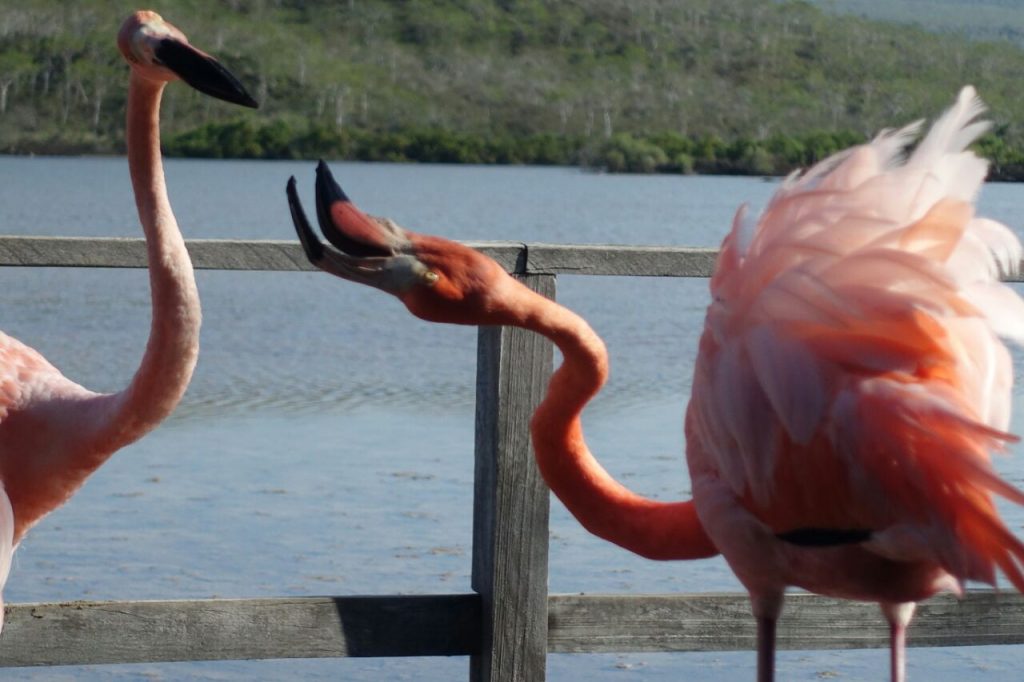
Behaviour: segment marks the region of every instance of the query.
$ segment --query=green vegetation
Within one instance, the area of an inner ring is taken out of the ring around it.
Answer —
[[[176,155],[261,158],[333,158],[463,163],[580,164],[618,172],[783,173],[871,135],[879,129],[936,114],[951,103],[961,84],[974,83],[990,106],[997,127],[979,146],[994,159],[997,178],[1024,178],[1024,99],[1016,82],[1024,69],[1024,51],[1011,44],[978,42],[826,12],[807,2],[746,0],[167,0],[150,4],[225,62],[264,105],[257,113],[242,112],[180,87],[167,90],[163,112],[166,152]],[[123,3],[95,0],[0,0],[0,57],[0,153],[109,153],[122,151],[125,68],[114,46],[114,33],[127,11]]]
[[[380,161],[492,164],[580,165],[602,168],[611,172],[737,174],[773,175],[806,165],[862,140],[862,136],[847,132],[832,133],[820,132],[799,136],[777,134],[761,141],[740,136],[728,143],[716,136],[684,136],[677,133],[642,134],[616,133],[609,138],[592,141],[577,135],[534,133],[499,137],[476,133],[430,129],[413,129],[394,131],[339,130],[328,126],[309,126],[293,130],[279,120],[263,125],[247,119],[211,124],[174,136],[164,145],[170,155],[216,158],[308,158],[317,157]]]

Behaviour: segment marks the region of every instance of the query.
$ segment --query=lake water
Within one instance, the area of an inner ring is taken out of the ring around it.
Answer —
[[[471,516],[475,330],[421,323],[385,295],[317,273],[199,273],[204,312],[202,351],[195,378],[180,408],[161,428],[108,462],[67,505],[49,516],[21,543],[5,595],[10,602],[92,599],[138,599],[470,592]],[[757,179],[599,175],[565,169],[333,163],[335,175],[360,207],[414,229],[460,239],[717,246],[741,200],[760,207],[777,185]],[[585,316],[609,343],[613,379],[584,415],[592,449],[612,473],[639,492],[666,500],[689,497],[681,425],[707,292],[705,280],[559,277],[559,299]],[[144,270],[0,269],[2,329],[36,347],[72,378],[96,390],[118,390],[130,379],[149,332],[148,280]],[[0,158],[0,234],[140,236],[123,158]],[[314,162],[166,161],[171,200],[188,238],[293,239],[283,186],[292,174],[311,208]],[[687,563],[651,563],[587,535],[554,499],[552,503],[550,592],[685,592],[741,589],[721,559]],[[311,679],[444,681],[466,679],[466,658],[232,662],[4,670],[1,679]],[[550,655],[548,679],[604,681],[753,679],[753,652],[718,654]],[[986,680],[1018,680],[1024,656],[1021,646],[911,650],[909,668],[913,680],[951,680],[983,675]],[[780,680],[880,679],[886,669],[886,651],[780,653]],[[981,202],[984,213],[1020,229],[1024,189],[1015,185],[986,186]],[[1017,454],[996,463],[1015,484],[1024,484],[1024,460]],[[1020,530],[1024,514],[1009,509],[1013,529]],[[1019,398],[1014,428],[1022,431]]]

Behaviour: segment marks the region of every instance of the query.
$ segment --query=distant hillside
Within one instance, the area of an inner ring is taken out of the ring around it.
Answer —
[[[1024,47],[1024,4],[1018,0],[809,0],[814,4],[829,12],[841,14],[851,14],[868,18],[914,25],[930,31],[954,34],[976,40],[1006,40]]]
[[[589,163],[619,170],[777,173],[807,162],[885,127],[936,114],[950,103],[962,83],[977,84],[997,123],[997,136],[986,144],[1006,173],[1015,174],[1024,140],[1024,101],[1018,81],[1024,70],[1024,52],[1008,44],[977,43],[910,28],[826,13],[808,2],[748,0],[307,0],[164,0],[150,5],[185,30],[193,41],[220,56],[264,104],[259,113],[241,113],[180,87],[169,88],[164,107],[165,135],[170,153],[213,156],[366,158],[511,163]],[[120,1],[0,0],[0,97],[0,150],[10,153],[111,152],[122,146],[125,69],[114,47],[114,35],[126,11]]]

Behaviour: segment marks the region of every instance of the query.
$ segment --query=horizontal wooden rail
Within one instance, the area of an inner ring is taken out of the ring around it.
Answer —
[[[559,244],[483,241],[463,242],[485,253],[515,274],[563,274],[617,276],[691,277],[711,277],[718,249],[697,247]],[[146,268],[145,244],[142,238],[97,238],[0,236],[0,266]],[[195,239],[186,241],[196,269],[267,271],[313,271],[297,241]],[[1009,281],[1024,281],[1024,276],[1019,274],[1005,278]]]
[[[693,594],[689,595],[557,595],[549,598],[549,651],[564,653],[754,650],[756,644],[754,620],[746,594]],[[920,603],[910,630],[909,646],[964,646],[1024,643],[1024,596],[1018,593],[977,590],[960,600],[945,594]],[[878,648],[889,646],[889,630],[877,604],[831,599],[804,593],[788,594],[778,628],[778,647],[797,650]]]
[[[481,609],[478,595],[431,595],[425,596],[309,597],[286,598],[84,602],[7,605],[4,630],[0,638],[0,667],[115,663],[293,658],[467,655],[477,646]]]
[[[25,666],[289,658],[474,655],[480,634],[480,596],[475,594],[88,602],[6,605],[6,624],[0,640],[0,667]],[[755,628],[746,594],[692,594],[688,595],[553,595],[548,598],[548,651],[558,653],[749,650],[754,647]],[[962,600],[943,595],[921,604],[911,629],[910,646],[956,646],[1024,643],[1024,597],[1016,592],[972,591]],[[789,595],[778,632],[780,648],[801,650],[872,648],[888,646],[888,631],[877,606],[798,593]]]
[[[717,252],[713,249],[672,247],[530,244],[506,242],[465,242],[498,261],[510,272],[521,274],[571,274],[693,277],[710,276]],[[0,266],[146,268],[145,244],[142,238],[87,238],[0,236]],[[197,269],[276,271],[313,270],[297,241],[200,239],[186,241],[194,264]]]

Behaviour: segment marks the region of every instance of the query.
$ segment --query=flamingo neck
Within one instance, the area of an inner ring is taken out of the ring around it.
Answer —
[[[126,389],[108,398],[101,428],[94,446],[97,454],[109,453],[140,438],[167,417],[177,405],[188,386],[197,360],[201,317],[200,304],[191,261],[168,199],[160,152],[159,109],[165,83],[148,80],[132,71],[128,91],[127,114],[127,157],[136,204],[146,243],[152,303],[152,320],[149,338],[141,363]]]
[[[603,342],[580,316],[523,287],[518,308],[512,314],[512,323],[542,334],[554,342],[565,360],[551,378],[546,396],[534,414],[531,423],[532,438],[538,464],[543,477],[554,493],[587,530],[604,539],[650,559],[694,559],[712,556],[718,553],[699,522],[693,501],[664,503],[637,495],[615,480],[595,459],[586,444],[582,430],[581,415],[585,406],[601,389],[608,377],[608,355]]]

